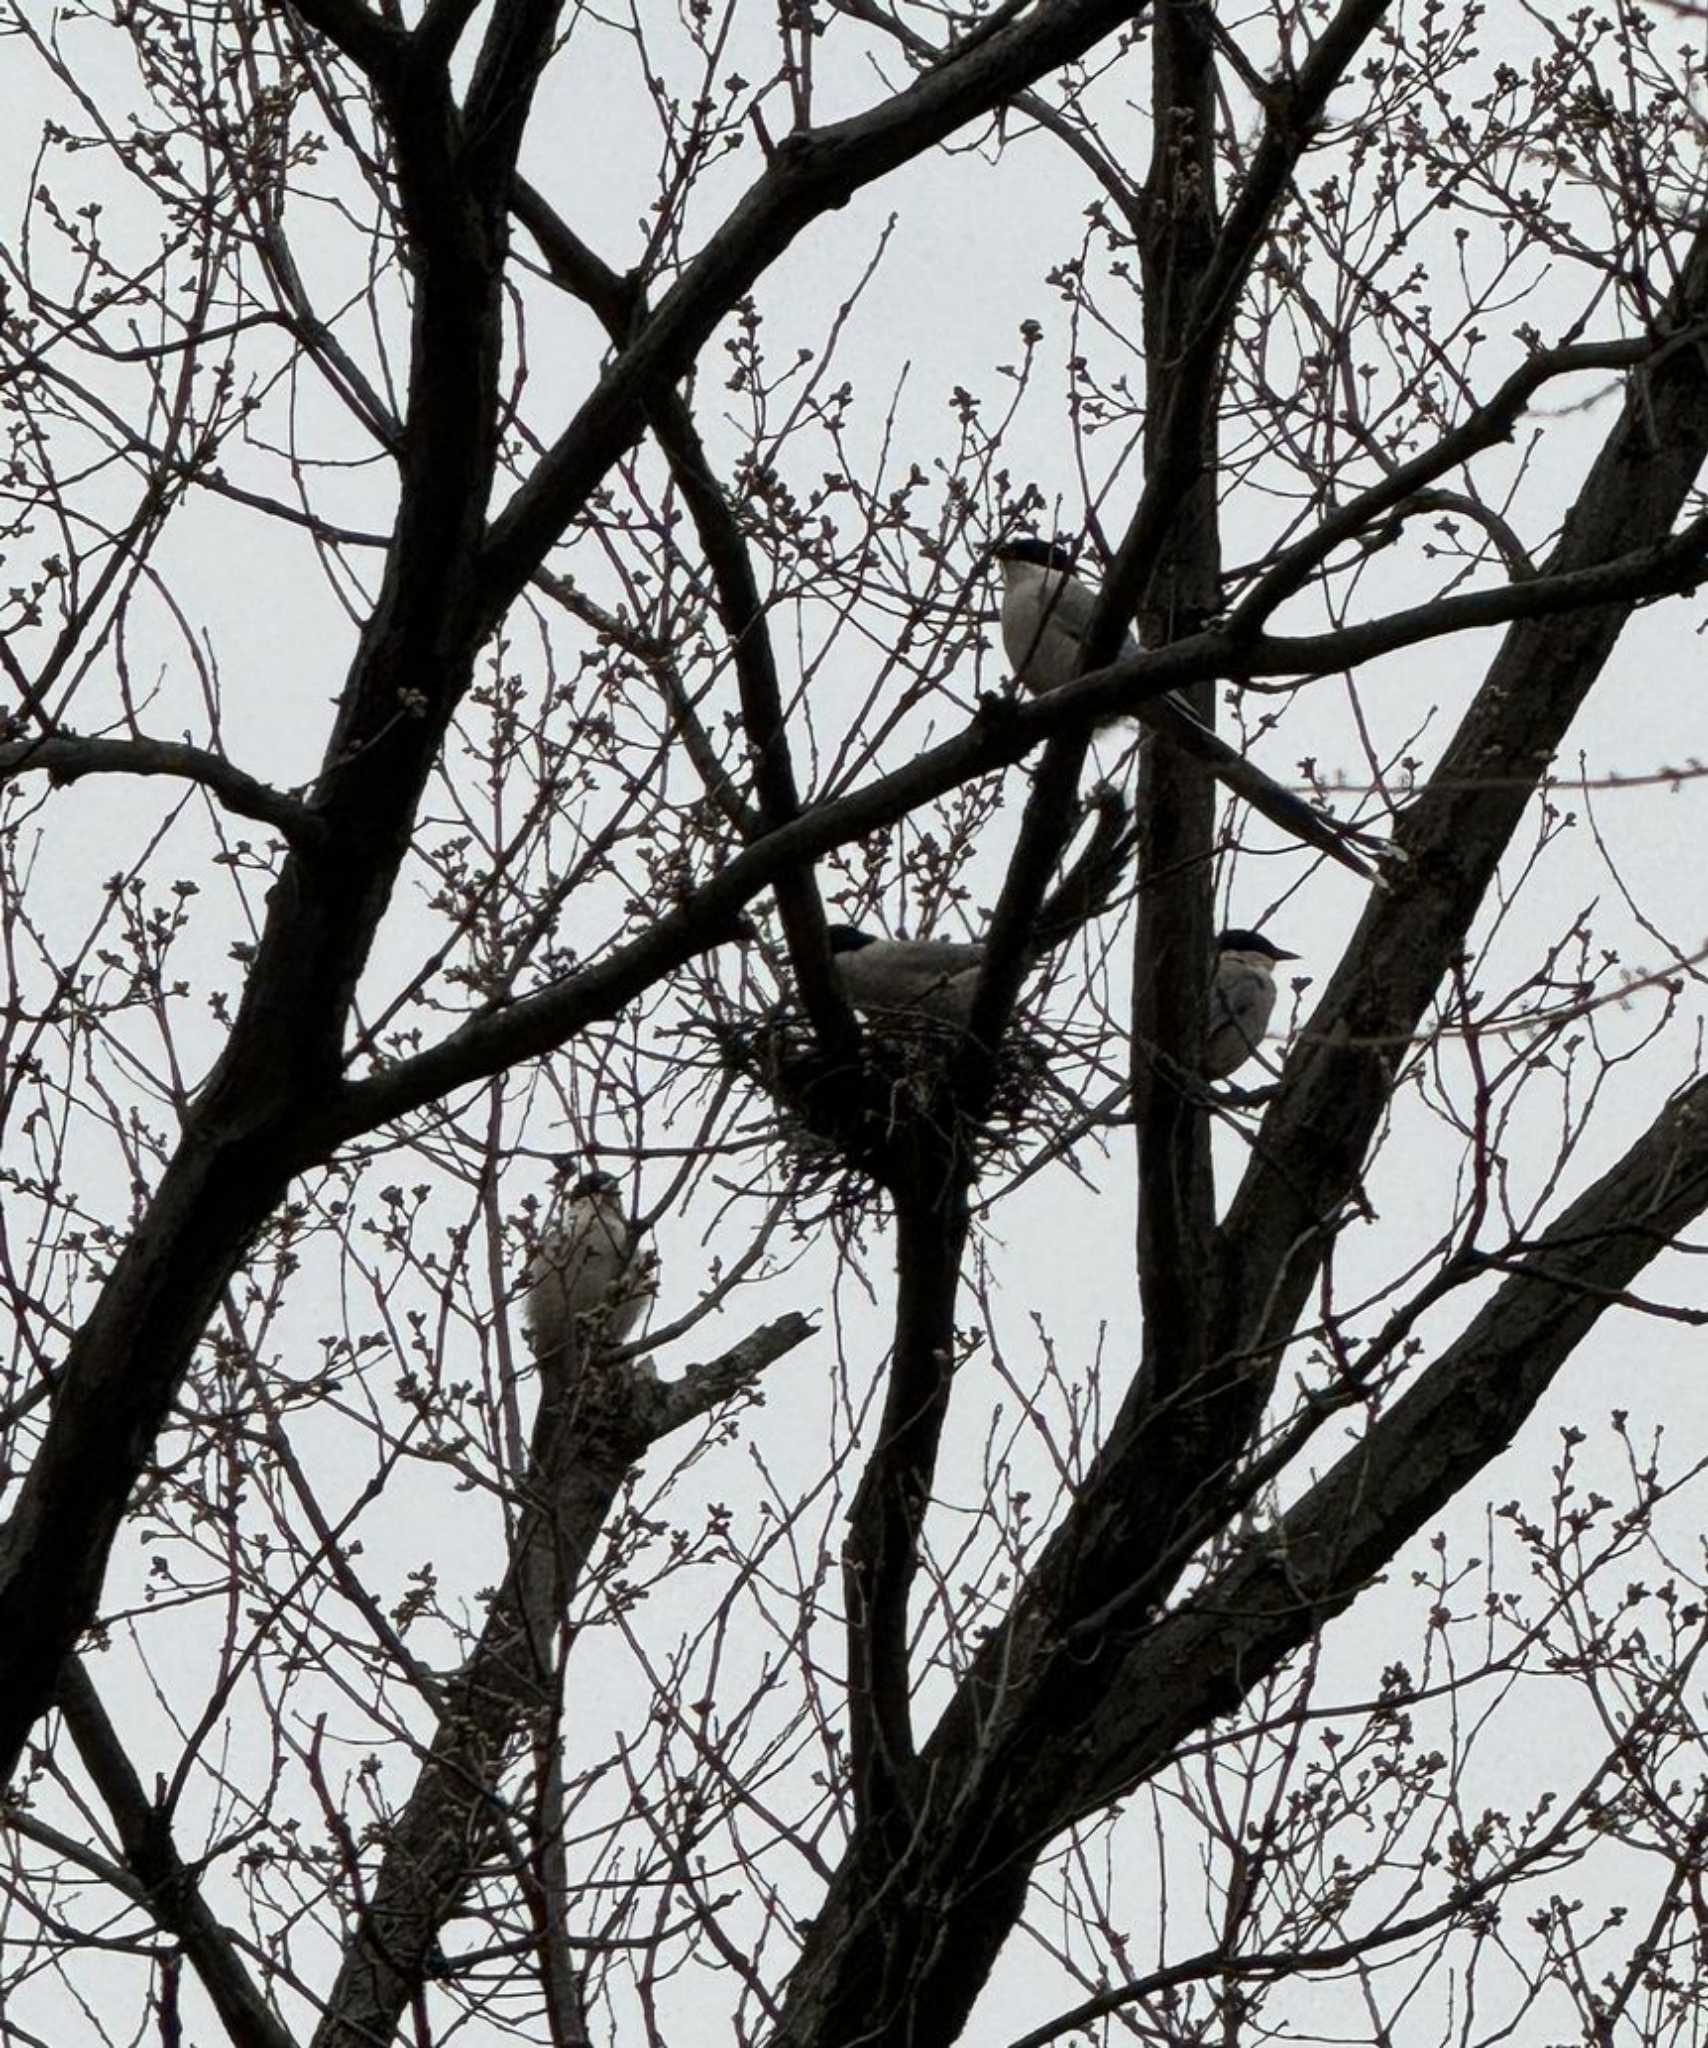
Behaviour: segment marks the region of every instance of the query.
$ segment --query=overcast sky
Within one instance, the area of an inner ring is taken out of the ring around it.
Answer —
[[[1107,255],[1091,246],[1100,304],[1131,319],[1127,335],[1074,315],[1051,271],[1082,254],[1093,181],[1067,152],[1035,134],[1006,150],[939,154],[828,215],[769,274],[756,294],[770,363],[819,350],[855,282],[883,249],[840,330],[826,386],[853,385],[840,454],[880,494],[920,465],[919,516],[932,523],[956,440],[955,389],[973,393],[988,424],[1008,406],[1034,322],[1030,378],[1004,437],[1000,464],[1082,531],[1087,506],[1068,421],[1069,359],[1083,353],[1101,382],[1137,372],[1137,299],[1109,288]],[[360,591],[334,593],[311,541],[210,495],[184,504],[154,558],[223,684],[221,738],[234,760],[284,787],[312,776],[358,629]],[[821,1336],[780,1365],[738,1435],[679,1478],[667,1512],[680,1525],[725,1502],[750,1541],[780,1499],[820,1483],[827,1439],[844,1450],[884,1360],[892,1286],[890,1245],[876,1217],[840,1259],[830,1230],[774,1242],[773,1271],[656,1363],[666,1377],[786,1307],[822,1316]],[[1576,819],[1534,861],[1524,829],[1508,867],[1521,907],[1497,926],[1491,904],[1474,979],[1491,1001],[1519,987],[1586,913],[1615,981],[1688,960],[1708,941],[1696,851],[1708,828],[1700,781],[1555,797]],[[1028,1389],[1053,1351],[1076,1402],[1110,1415],[1137,1361],[1132,1149],[1120,1132],[1040,1171],[985,1219],[981,1244],[1006,1371]],[[1687,1462],[1701,1439],[1700,1337],[1687,1324],[1609,1315],[1521,1438],[1443,1520],[1447,1556],[1458,1563],[1503,1541],[1507,1584],[1526,1572],[1487,1511],[1512,1496],[1545,1502],[1563,1423],[1589,1428],[1582,1471],[1619,1497],[1623,1458],[1607,1414],[1628,1408],[1634,1437],[1669,1427],[1667,1459]],[[1605,1168],[1697,1065],[1704,984],[1690,967],[1662,1040],[1626,1067],[1600,1064],[1646,1038],[1667,998],[1650,986],[1585,1018],[1578,1050],[1555,1044],[1503,1140],[1515,1215],[1546,1190],[1550,1215]],[[632,262],[657,176],[658,141],[629,40],[584,18],[541,97],[523,165],[611,265]],[[1238,712],[1283,714],[1253,755],[1289,784],[1309,757],[1325,777],[1367,784],[1366,750],[1429,770],[1479,681],[1492,633],[1373,663],[1357,677],[1357,722],[1341,677]],[[1387,1294],[1447,1228],[1465,1145],[1442,1101],[1463,1112],[1469,1072],[1462,1044],[1445,1040],[1403,1090],[1368,1184],[1371,1216],[1343,1236],[1334,1289],[1371,1335]],[[1647,777],[1702,754],[1700,601],[1661,604],[1632,623],[1557,768],[1561,778]],[[167,805],[158,786],[103,780],[16,795],[39,839],[31,906],[63,949],[88,922],[108,876],[138,858]],[[1277,1057],[1308,1014],[1364,904],[1356,879],[1259,829],[1218,888],[1230,920],[1267,924],[1300,958],[1275,1020]],[[358,1526],[365,1569],[388,1607],[430,1559],[451,1606],[490,1584],[499,1526],[490,1499],[430,1464],[406,1468]],[[709,1565],[661,1583],[633,1625],[588,1627],[575,1651],[572,1771],[644,1726],[654,1668],[703,1617],[717,1576]],[[946,1553],[1000,1461],[1008,1484],[1054,1499],[1053,1449],[987,1357],[973,1358],[950,1430],[932,1539]],[[1605,1740],[1574,1687],[1540,1677],[1522,1687],[1468,1762],[1464,1798],[1518,1808],[1587,1765]],[[620,1169],[635,1128],[574,1061],[506,1084],[503,1208],[548,1191],[551,1154],[607,1146]],[[322,1238],[267,1329],[267,1362],[300,1377],[335,1329],[382,1328],[372,1396],[383,1407],[411,1356],[405,1314],[435,1311],[425,1278],[398,1291],[389,1326]],[[312,480],[321,514],[381,534],[391,518],[389,473],[309,376],[267,389],[244,482],[279,491],[278,435],[363,460]],[[183,1045],[210,1061],[221,1039],[209,992],[237,992],[246,912],[193,806],[154,859],[160,887],[187,876],[203,891],[182,950],[198,999],[182,1018]],[[1536,455],[1525,428],[1479,474],[1514,485],[1507,514],[1533,552],[1543,552],[1621,396],[1607,378],[1566,391]],[[744,1155],[656,1225],[664,1275],[656,1322],[675,1322],[749,1242],[765,1211]],[[1427,1538],[1326,1638],[1318,1701],[1366,1699],[1393,1658],[1422,1669]],[[1170,1822],[1175,1887],[1165,1949],[1152,1922],[1151,1816],[1137,1800],[1114,1851],[1136,1966],[1202,1945],[1191,1827]],[[170,613],[142,597],[122,648],[147,730],[209,739],[202,682]],[[590,317],[531,286],[526,422],[547,437],[584,395],[605,347]],[[42,119],[86,126],[37,79],[0,132],[0,189],[10,223],[31,180],[47,176],[63,208],[111,176],[94,154],[36,156]],[[692,1142],[698,1105],[658,1091],[699,995],[691,975],[635,1036],[631,1070],[657,1153]],[[839,631],[802,712],[822,746],[864,710],[887,631],[882,602]],[[442,1249],[471,1212],[469,1190],[434,1162],[441,1135],[418,1123],[361,1181],[365,1219],[386,1182],[428,1188],[419,1240]],[[1486,393],[1520,357],[1519,317],[1552,338],[1582,308],[1582,275],[1530,262],[1522,312],[1489,311],[1470,377]],[[1071,1998],[1060,1970],[1017,1941],[967,2038],[1009,2040]],[[367,246],[329,206],[300,205],[289,224],[309,289],[327,309],[361,290]],[[419,871],[400,890],[363,994],[370,1015],[407,981],[444,933]],[[335,1510],[368,1484],[374,1452],[357,1401],[298,1428],[299,1450]],[[983,660],[958,667],[885,741],[885,767],[951,731],[1004,674],[989,620]],[[1352,616],[1428,598],[1445,582],[1421,521],[1357,585]],[[1111,919],[1101,960],[1075,950],[1047,1016],[1075,1019],[1085,975],[1116,1018],[1125,1012],[1126,925]],[[1105,529],[1118,538],[1135,496],[1128,434],[1114,427],[1084,446]],[[979,930],[1025,790],[1018,770],[946,934]],[[723,390],[725,333],[706,350],[697,395],[706,437],[726,464],[745,436],[741,395]],[[72,1145],[89,1208],[122,1226],[132,1196],[112,1141],[93,1130]],[[689,1972],[660,2008],[675,2041],[727,2040],[722,1988]],[[820,72],[819,120],[859,110],[882,88],[840,28]],[[1229,498],[1227,559],[1249,560],[1273,544],[1294,509],[1253,487]],[[110,1657],[146,1776],[178,1755],[149,1684]],[[88,94],[111,107],[131,90],[111,33],[64,20]],[[1463,309],[1448,226],[1423,219],[1410,246],[1444,326]],[[1277,1997],[1303,2039],[1360,2036],[1357,1997],[1324,1988]],[[689,238],[706,233],[758,171],[752,137],[707,180]],[[778,609],[784,663],[815,655],[842,594]],[[1506,0],[1484,28],[1482,65],[1530,60],[1541,30]],[[38,1982],[20,2020],[57,2044],[80,2024],[64,1985]],[[803,430],[778,459],[801,496],[837,461],[829,435]],[[1681,1251],[1657,1261],[1642,1285],[1647,1297],[1700,1306],[1698,1263]],[[99,663],[67,716],[87,732],[119,712],[117,661]],[[1136,162],[1149,144],[1132,71],[1099,89]],[[601,603],[625,601],[609,559],[583,539],[560,562]],[[798,1548],[838,1548],[847,1500],[822,1491],[795,1532]],[[152,250],[159,221],[125,211],[116,189],[101,229],[114,252]],[[1464,1287],[1419,1325],[1426,1357],[1461,1326],[1488,1290]],[[769,10],[740,21],[726,69],[761,72],[774,30]],[[108,1603],[144,1596],[152,1548],[133,1537],[114,1560]],[[776,1651],[754,1611],[723,1647],[725,1682]],[[591,951],[610,938],[613,892],[572,910],[565,942]],[[1701,1496],[1687,1491],[1662,1521],[1693,1570]],[[505,657],[537,692],[544,667],[536,629],[521,619]],[[1232,1117],[1217,1142],[1223,1189],[1231,1188],[1256,1122]],[[194,1605],[167,1640],[186,1673],[210,1652]],[[558,671],[569,674],[592,635],[545,612]],[[447,1379],[478,1371],[472,1337],[434,1333]],[[1558,1142],[1593,1085],[1595,1118],[1556,1180]],[[1058,1384],[1039,1395],[1039,1418],[1064,1437],[1076,1423]],[[655,1156],[633,1183],[647,1205],[663,1199],[673,1162]],[[378,1739],[331,1690],[328,1711],[349,1712],[350,1766]],[[6,582],[55,543],[45,530],[15,544]],[[992,596],[963,545],[954,568],[988,615]],[[382,323],[398,348],[404,331],[395,276],[385,284]],[[1325,1429],[1309,1467],[1319,1471],[1346,1443],[1352,1424]],[[920,905],[896,890],[880,906],[894,928],[911,927]],[[378,369],[364,315],[339,330]],[[641,1502],[679,1447],[663,1446],[638,1483]],[[1403,2039],[1438,2039],[1442,2015],[1430,2008]],[[334,158],[308,181],[332,197],[342,174]],[[1278,1414],[1297,1399],[1291,1362],[1276,1389]],[[217,1806],[206,1786],[186,1802],[189,1823]],[[1302,632],[1322,623],[1309,601],[1283,623]],[[1496,268],[1494,228],[1468,259]],[[1119,733],[1098,743],[1106,764],[1127,752]],[[717,969],[736,1001],[735,960]]]

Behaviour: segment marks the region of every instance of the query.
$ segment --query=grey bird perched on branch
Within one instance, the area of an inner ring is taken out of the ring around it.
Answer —
[[[834,969],[851,1006],[863,1013],[912,1012],[964,1027],[970,1014],[985,950],[981,944],[887,939],[847,925],[832,926],[828,934]]]
[[[988,553],[1002,572],[1001,630],[1005,654],[1017,678],[1035,694],[1045,694],[1075,681],[1081,671],[1084,643],[1098,604],[1097,593],[1074,574],[1074,556],[1062,546],[1028,536],[994,545]],[[1369,877],[1370,865],[1346,843],[1349,837],[1365,837],[1324,817],[1220,739],[1176,692],[1147,702],[1137,716],[1200,761],[1228,787],[1283,830],[1322,851],[1360,875]],[[1142,651],[1129,628],[1114,659],[1129,660]]]
[[[992,547],[990,556],[1000,565],[1003,583],[1001,630],[1005,654],[1017,678],[1040,695],[1074,681],[1079,673],[1084,642],[1096,610],[1097,594],[1073,574],[1074,559],[1067,549],[1029,536]],[[1130,628],[1115,659],[1129,659],[1140,651]]]
[[[1255,1052],[1266,1030],[1278,996],[1273,971],[1274,963],[1300,957],[1277,946],[1260,932],[1232,927],[1219,934],[1206,1038],[1204,1072],[1212,1080],[1228,1079]]]
[[[608,1173],[592,1170],[576,1180],[555,1208],[524,1276],[524,1327],[531,1347],[541,1360],[559,1356],[578,1366],[591,1352],[617,1345],[629,1334],[658,1290],[657,1254],[638,1251],[636,1226],[623,1209],[618,1181]]]

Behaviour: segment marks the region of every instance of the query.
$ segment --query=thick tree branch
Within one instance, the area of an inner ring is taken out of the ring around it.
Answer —
[[[1464,1332],[1371,1426],[1366,1436],[1226,1573],[1139,1639],[1122,1666],[1120,1681],[1094,1708],[1060,1815],[1089,1811],[1172,1753],[1185,1719],[1198,1729],[1230,1709],[1331,1616],[1345,1610],[1401,1548],[1506,1448],[1589,1333],[1649,1265],[1708,1210],[1708,1081],[1697,1081],[1675,1098],[1611,1169],[1567,1209]]]
[[[449,63],[463,34],[479,7],[480,0],[427,0],[417,26],[410,39],[412,63],[423,66],[443,67]]]
[[[269,898],[266,922],[224,1055],[193,1105],[182,1141],[69,1351],[51,1417],[0,1539],[0,1779],[10,1776],[30,1724],[48,1703],[63,1659],[94,1613],[109,1548],[134,1480],[163,1424],[180,1374],[229,1274],[303,1157],[287,1133],[335,1088],[354,993],[412,837],[420,796],[488,625],[471,593],[497,456],[500,305],[510,167],[484,161],[488,190],[471,186],[447,79],[413,78],[405,92],[390,67],[398,38],[362,10],[314,0],[302,18],[348,39],[357,61],[371,64],[392,129],[397,189],[414,272],[410,382],[398,459],[400,495],[384,583],[351,665],[312,800],[328,836],[312,862],[293,849]]]
[[[817,1326],[802,1314],[790,1313],[764,1325],[714,1359],[687,1367],[679,1378],[667,1384],[636,1390],[650,1443],[719,1406],[754,1383],[767,1368],[817,1333]]]
[[[1254,1356],[1291,1327],[1306,1299],[1387,1101],[1398,1047],[1407,1043],[1467,933],[1524,809],[1619,638],[1637,591],[1612,596],[1625,569],[1703,574],[1708,517],[1671,532],[1708,457],[1708,362],[1699,346],[1665,350],[1630,393],[1573,507],[1544,573],[1499,591],[1446,601],[1440,611],[1463,621],[1466,606],[1510,596],[1514,620],[1468,713],[1425,789],[1400,818],[1389,890],[1372,900],[1350,948],[1307,1026],[1226,1220],[1230,1315],[1216,1345],[1227,1356]],[[1666,325],[1680,331],[1699,328],[1708,312],[1708,230],[1700,230],[1666,312]],[[1557,617],[1528,601],[1570,589],[1585,607]],[[1408,628],[1405,613],[1378,625],[1374,637],[1400,637]]]
[[[394,82],[405,52],[406,38],[359,0],[294,0],[289,12],[327,39],[381,89]]]
[[[1542,1237],[1531,1270],[1506,1282],[1470,1327],[1277,1526],[1185,1607],[1157,1621],[1130,1576],[1107,1568],[1133,1501],[1155,1474],[1131,1444],[1104,1456],[1009,1624],[990,1641],[921,1753],[917,1781],[925,1789],[903,1898],[875,1915],[858,1837],[847,1852],[796,1972],[781,2041],[803,2048],[830,2042],[893,1951],[920,1954],[904,2014],[886,2007],[885,2022],[925,2048],[953,2040],[975,1990],[1022,1907],[1032,1862],[1053,1836],[1164,1766],[1186,1740],[1229,1712],[1331,1617],[1347,1608],[1403,1545],[1505,1448],[1611,1301],[1708,1208],[1708,1082],[1697,1082],[1670,1105],[1619,1162]],[[1107,1597],[1086,1602],[1095,1581]]]
[[[915,1747],[911,1724],[908,1607],[918,1568],[918,1549],[950,1397],[955,1351],[954,1311],[969,1221],[966,1163],[951,1144],[919,1146],[914,1170],[895,1190],[898,1283],[893,1354],[879,1433],[850,1511],[843,1574],[848,1635],[850,1759],[856,1814],[881,1843],[880,1866],[903,1852],[915,1819],[907,1804]]]
[[[485,29],[463,104],[464,164],[479,184],[493,191],[505,202],[535,90],[550,52],[564,0],[496,0],[487,13]]]
[[[475,1648],[462,1670],[444,1684],[445,1705],[413,1791],[395,1820],[362,1917],[314,2038],[315,2048],[362,2048],[391,2038],[427,1976],[438,1934],[476,1879],[502,1805],[501,1778],[519,1735],[531,1735],[537,1754],[553,1746],[568,1607],[627,1472],[653,1441],[753,1383],[764,1370],[814,1333],[806,1317],[791,1314],[761,1328],[672,1387],[654,1387],[595,1357],[576,1370],[542,1361],[540,1402],[521,1494],[528,1505],[519,1522],[507,1570]]]
[[[956,1096],[976,1105],[995,1077],[998,1046],[1034,958],[1039,915],[1051,880],[1070,841],[1079,817],[1078,784],[1091,739],[1088,731],[1061,735],[1049,741],[1040,762],[990,925],[984,959],[965,1042],[957,1059]]]
[[[1159,372],[1166,366],[1166,404],[1146,417],[1146,482],[1124,539],[1101,584],[1099,611],[1087,640],[1088,667],[1117,653],[1127,619],[1142,608],[1147,643],[1178,640],[1206,618],[1215,603],[1193,578],[1181,584],[1168,569],[1170,542],[1183,506],[1206,506],[1213,489],[1223,347],[1243,283],[1331,94],[1386,11],[1390,0],[1344,0],[1290,89],[1270,96],[1264,134],[1228,218],[1205,246],[1206,221],[1199,213],[1213,176],[1213,16],[1208,8],[1175,7],[1156,73],[1158,140],[1141,249],[1147,279],[1144,305],[1149,359]],[[1279,828],[1364,871],[1293,796],[1228,764],[1217,742],[1174,705],[1159,700],[1140,714],[1146,725],[1182,746]],[[1203,1031],[1201,1000],[1189,1016],[1141,1020],[1167,1057],[1187,1060],[1200,1037],[1175,1042],[1177,1031]],[[1181,949],[1190,941],[1183,931],[1170,944]],[[1188,773],[1182,786],[1199,787]]]
[[[1090,134],[1037,92],[1020,91],[1006,103],[1054,137],[1082,162],[1135,234],[1141,229],[1144,217],[1143,200],[1109,156],[1095,144]],[[920,68],[938,65],[968,47],[966,37],[943,48],[869,0],[830,0],[836,11],[875,27],[896,41]],[[990,34],[1001,23],[988,15],[977,33]]]
[[[1034,935],[1037,952],[1046,954],[1069,942],[1088,923],[1107,907],[1131,860],[1135,844],[1129,805],[1116,787],[1099,783],[1087,794],[1086,807],[1094,819],[1093,830],[1083,850],[1040,907]]]
[[[1163,1399],[1201,1376],[1213,1267],[1214,1201],[1209,1116],[1187,1077],[1196,1073],[1206,1033],[1208,975],[1213,953],[1216,784],[1199,760],[1153,738],[1141,751],[1138,806],[1140,892],[1134,938],[1129,1077],[1137,1165],[1136,1269],[1143,1328],[1142,1370],[1154,1396]],[[1220,603],[1221,545],[1215,476],[1224,320],[1201,320],[1198,310],[1225,254],[1225,230],[1218,234],[1215,134],[1218,89],[1211,10],[1199,0],[1184,0],[1158,15],[1152,86],[1153,161],[1147,186],[1149,230],[1140,240],[1146,361],[1172,367],[1169,404],[1146,411],[1146,486],[1134,519],[1141,522],[1157,476],[1188,478],[1138,592],[1143,636],[1154,645],[1188,636],[1214,616]],[[1190,1486],[1195,1459],[1181,1441],[1160,1462],[1158,1494]],[[1184,701],[1207,727],[1215,714],[1213,685],[1206,680]]]

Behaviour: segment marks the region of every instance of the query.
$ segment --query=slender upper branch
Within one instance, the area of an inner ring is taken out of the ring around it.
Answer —
[[[0,745],[0,784],[27,772],[46,772],[54,785],[67,785],[91,774],[124,774],[144,777],[163,776],[190,781],[206,788],[229,812],[268,824],[297,849],[312,854],[326,843],[325,823],[304,803],[269,787],[222,758],[186,744],[149,738],[98,738],[57,734]]]
[[[1195,426],[1221,373],[1221,343],[1233,318],[1241,288],[1266,234],[1276,204],[1286,190],[1332,92],[1342,84],[1358,51],[1386,14],[1392,0],[1345,0],[1319,38],[1290,90],[1271,95],[1265,129],[1238,197],[1218,234],[1215,252],[1197,282],[1181,355],[1170,367],[1167,410],[1139,505],[1101,587],[1099,612],[1087,641],[1088,657],[1106,659],[1119,648],[1121,633],[1149,577],[1179,503],[1202,473],[1205,451]]]
[[[774,646],[749,547],[714,472],[686,399],[673,388],[663,388],[647,399],[646,414],[689,509],[711,575],[720,619],[732,649],[757,804],[756,833],[786,825],[800,814],[801,802],[793,766]],[[825,914],[810,864],[779,874],[774,889],[803,1006],[823,1044],[848,1049],[857,1037],[857,1027],[831,967]],[[645,322],[645,301],[583,243],[538,192],[517,178],[512,202],[545,254],[555,276],[591,305],[619,347],[634,323]]]
[[[1492,398],[1426,450],[1332,512],[1268,568],[1227,617],[1227,631],[1237,637],[1258,630],[1280,605],[1300,590],[1334,551],[1436,480],[1480,452],[1510,438],[1517,421],[1543,386],[1560,377],[1590,371],[1633,371],[1657,364],[1665,355],[1702,337],[1701,327],[1668,337],[1565,346],[1536,352],[1507,377]]]
[[[492,525],[485,556],[486,616],[499,618],[611,464],[642,430],[647,397],[683,376],[720,319],[811,222],[1048,72],[1084,54],[1105,36],[1125,30],[1145,11],[1128,0],[1054,0],[974,46],[953,54],[913,85],[856,118],[786,136],[763,174],[670,289],[643,328],[615,360],[567,429]]]
[[[229,1932],[218,1922],[201,1893],[195,1866],[182,1860],[173,1841],[169,1817],[149,1797],[82,1663],[68,1659],[60,1680],[59,1703],[82,1764],[92,1778],[112,1820],[129,1866],[158,1925],[177,1937],[218,2014],[232,2048],[293,2048],[292,2037],[272,2012],[245,1965]]]

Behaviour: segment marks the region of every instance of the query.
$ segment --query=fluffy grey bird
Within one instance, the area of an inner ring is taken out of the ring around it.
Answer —
[[[1096,608],[1097,594],[1073,574],[1073,557],[1066,549],[1029,536],[993,546],[990,556],[1000,565],[1003,584],[1001,627],[1004,650],[1014,674],[1035,693],[1045,693],[1073,681],[1079,671],[1084,640]],[[1136,640],[1129,629],[1116,658],[1125,659],[1139,652]]]
[[[834,926],[828,933],[834,969],[852,1006],[863,1013],[910,1012],[929,1016],[962,1026],[969,1018],[985,950],[981,944],[886,939],[850,926]]]
[[[1255,1052],[1266,1031],[1278,995],[1273,972],[1275,962],[1299,958],[1256,931],[1231,927],[1218,935],[1204,1062],[1206,1076],[1214,1081],[1228,1078]]]
[[[590,1350],[617,1345],[629,1334],[658,1290],[657,1255],[637,1252],[635,1227],[621,1205],[619,1183],[608,1173],[594,1170],[578,1178],[556,1205],[524,1277],[524,1326],[531,1349],[542,1359],[562,1353],[577,1363]]]

